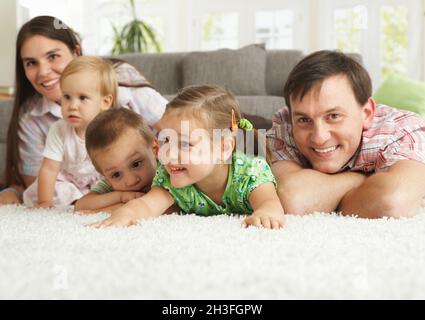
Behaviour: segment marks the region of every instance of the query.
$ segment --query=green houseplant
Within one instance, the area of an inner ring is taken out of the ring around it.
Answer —
[[[161,52],[161,46],[155,35],[155,30],[147,23],[137,18],[135,4],[134,0],[130,0],[130,8],[133,19],[126,24],[120,29],[112,23],[112,27],[114,32],[112,55],[134,52],[146,52],[152,49],[157,52]]]

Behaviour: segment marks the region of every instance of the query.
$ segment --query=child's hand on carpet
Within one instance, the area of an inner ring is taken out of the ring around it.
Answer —
[[[166,210],[174,204],[174,200],[168,192],[167,190],[157,187],[153,187],[146,195],[129,201],[121,207],[113,211],[110,217],[102,221],[88,225],[95,228],[112,227],[125,227],[137,225],[141,219],[145,219],[158,217],[163,214]]]
[[[97,213],[99,211],[93,210],[81,210],[77,211],[74,211],[75,214],[80,215],[88,215]]]
[[[34,204],[34,208],[53,208],[53,206],[52,202],[41,202],[35,205]]]
[[[128,192],[121,192],[121,196],[120,199],[122,203],[127,203],[127,202],[140,197],[144,195],[144,193],[138,192],[132,192],[126,191]]]
[[[123,206],[123,204],[121,203],[117,203],[117,204],[102,208],[89,210],[91,209],[78,210],[74,211],[75,214],[82,215],[87,215],[101,213],[111,213],[116,210]]]
[[[134,216],[131,212],[127,212],[124,210],[117,210],[113,212],[109,218],[89,225],[87,226],[97,228],[114,227],[126,227],[136,225],[139,223],[139,219],[135,217]]]
[[[254,212],[254,213],[246,218],[242,224],[243,227],[254,226],[259,227],[263,227],[267,229],[279,229],[283,227],[284,225],[284,215],[278,216],[272,216],[268,214],[258,212]]]
[[[9,191],[4,191],[0,193],[0,205],[19,205],[20,203],[20,201],[16,193],[17,192]]]
[[[279,229],[283,227],[284,223],[284,212],[277,194],[273,183],[265,183],[253,190],[249,198],[249,201],[253,209],[253,213],[245,218],[243,225],[245,227],[252,225],[258,227],[263,227],[269,229]]]

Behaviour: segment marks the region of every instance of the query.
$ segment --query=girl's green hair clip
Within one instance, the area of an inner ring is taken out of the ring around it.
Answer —
[[[242,118],[241,120],[240,118],[239,124],[239,128],[240,128],[246,131],[250,131],[254,129],[254,127],[252,123],[247,119],[246,118]]]

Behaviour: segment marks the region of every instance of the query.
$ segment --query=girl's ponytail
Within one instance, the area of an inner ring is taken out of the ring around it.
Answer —
[[[235,112],[232,108],[232,116],[231,131],[238,131],[238,135],[241,131],[243,135],[242,139],[243,143],[242,150],[245,154],[253,153],[254,156],[260,156],[264,157],[269,165],[271,164],[272,152],[268,141],[266,137],[266,131],[262,130],[260,131],[254,128],[253,124],[246,118],[242,118],[237,122]],[[250,150],[249,145],[249,134],[253,135],[253,150]],[[240,137],[237,137],[237,141],[239,141]],[[240,148],[239,144],[236,146]],[[237,130],[241,128],[243,130]]]

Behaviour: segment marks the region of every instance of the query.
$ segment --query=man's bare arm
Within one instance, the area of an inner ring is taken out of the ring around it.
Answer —
[[[333,174],[327,174],[311,169],[305,169],[291,161],[284,160],[275,162],[272,166],[272,170],[277,180],[279,198],[286,213],[300,215],[315,212],[331,212],[336,210],[341,200],[346,193],[362,184],[366,177],[362,174],[353,172],[348,172]]]
[[[393,165],[387,172],[383,172],[377,173],[367,178],[363,184],[347,193],[347,194],[342,200],[339,209],[345,214],[349,215],[354,214],[366,218],[379,218],[384,216],[395,217],[406,217],[415,215],[418,211],[425,193],[425,164],[412,160],[402,160]]]

